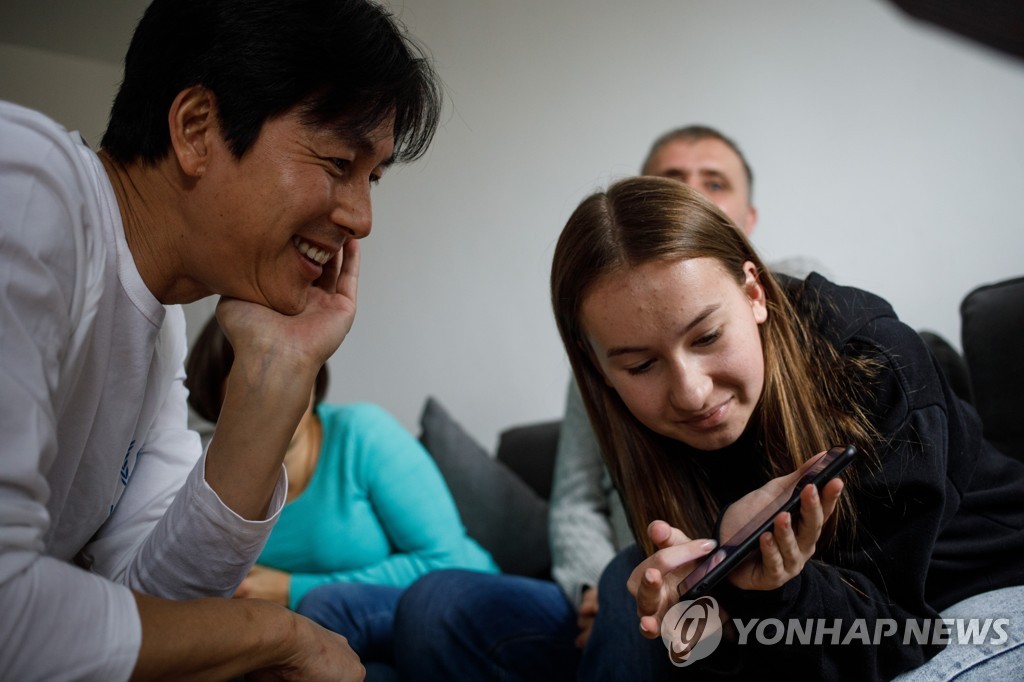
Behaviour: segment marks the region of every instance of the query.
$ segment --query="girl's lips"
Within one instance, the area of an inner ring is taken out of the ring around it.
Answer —
[[[683,420],[682,423],[691,429],[702,430],[710,430],[720,425],[726,419],[732,399],[730,398],[711,410],[700,415]]]

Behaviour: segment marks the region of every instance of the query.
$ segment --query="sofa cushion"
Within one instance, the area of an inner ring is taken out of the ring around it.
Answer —
[[[420,419],[421,441],[436,462],[448,485],[468,534],[490,553],[503,572],[534,577],[547,577],[550,571],[550,555],[547,530],[548,504],[502,462],[491,456],[455,421],[438,401],[432,397],[427,399]]]
[[[1000,451],[1024,460],[1024,421],[1020,418],[1024,405],[1021,389],[1024,384],[1024,355],[1021,350],[1024,333],[1024,276],[976,288],[965,297],[960,306],[962,345],[969,372],[975,406],[981,418],[986,438]]]

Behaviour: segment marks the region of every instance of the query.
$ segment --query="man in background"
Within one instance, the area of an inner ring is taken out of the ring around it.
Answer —
[[[692,125],[666,132],[654,142],[642,166],[641,174],[664,177],[677,180],[697,190],[713,201],[748,237],[753,233],[757,222],[757,211],[752,202],[753,174],[748,162],[737,144],[715,129],[701,125]]]

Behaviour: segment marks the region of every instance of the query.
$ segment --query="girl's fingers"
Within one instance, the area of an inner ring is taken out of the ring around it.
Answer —
[[[813,484],[809,484],[800,492],[800,517],[798,526],[797,539],[802,551],[809,556],[813,552],[824,522],[824,515],[817,488]]]
[[[661,638],[661,628],[658,619],[653,616],[643,616],[640,620],[640,627],[641,633],[645,638],[652,639]]]
[[[780,514],[775,521],[772,542],[780,558],[782,569],[777,576],[787,579],[800,571],[806,556],[793,528],[792,518],[791,514]]]
[[[660,636],[661,618],[670,605],[669,601],[664,594],[664,584],[662,574],[654,568],[648,568],[642,572],[635,596],[637,604],[637,615],[639,619],[642,636],[653,639]]]
[[[784,581],[785,568],[785,561],[780,551],[774,532],[767,532],[762,535],[760,539],[761,563],[762,572],[765,580],[770,583],[774,583]]]
[[[690,538],[680,530],[663,521],[655,520],[650,523],[648,527],[648,534],[653,543],[661,549],[671,546],[680,545],[690,541]]]
[[[667,533],[671,538],[661,537],[666,544],[671,540],[682,542],[677,545],[671,545],[657,551],[634,569],[627,582],[627,588],[637,601],[637,614],[640,619],[640,627],[644,637],[653,638],[660,637],[661,620],[667,610],[678,601],[677,589],[679,578],[676,574],[667,575],[671,572],[704,556],[717,545],[711,540],[689,540],[679,531]]]
[[[829,481],[823,488],[821,495],[821,503],[823,515],[823,519],[828,519],[834,511],[844,488],[844,484],[842,480],[837,478]]]

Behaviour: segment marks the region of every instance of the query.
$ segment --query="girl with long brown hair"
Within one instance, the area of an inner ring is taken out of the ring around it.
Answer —
[[[784,513],[760,539],[759,552],[710,592],[734,626],[765,619],[839,622],[843,631],[893,622],[898,630],[859,646],[825,637],[794,646],[724,640],[718,653],[691,665],[688,674],[752,676],[798,668],[809,678],[887,679],[920,665],[944,649],[942,640],[904,636],[931,624],[944,608],[1003,587],[985,603],[1014,604],[1019,621],[1024,613],[1024,508],[1024,467],[984,442],[976,414],[953,395],[917,334],[897,319],[888,303],[869,293],[832,283],[815,274],[802,281],[771,274],[742,233],[712,203],[679,182],[649,177],[623,180],[583,201],[569,220],[557,244],[550,281],[556,320],[595,433],[643,554],[620,556],[601,580],[598,617],[582,677],[661,677],[676,673],[666,656],[637,635],[635,614],[639,612],[641,634],[660,640],[662,616],[679,598],[678,585],[710,547],[755,514],[761,505],[793,482],[815,454],[836,444],[854,444],[862,455],[853,469],[818,492],[812,485],[801,491],[799,523]],[[639,563],[628,581],[636,603],[623,601],[626,569]]]

